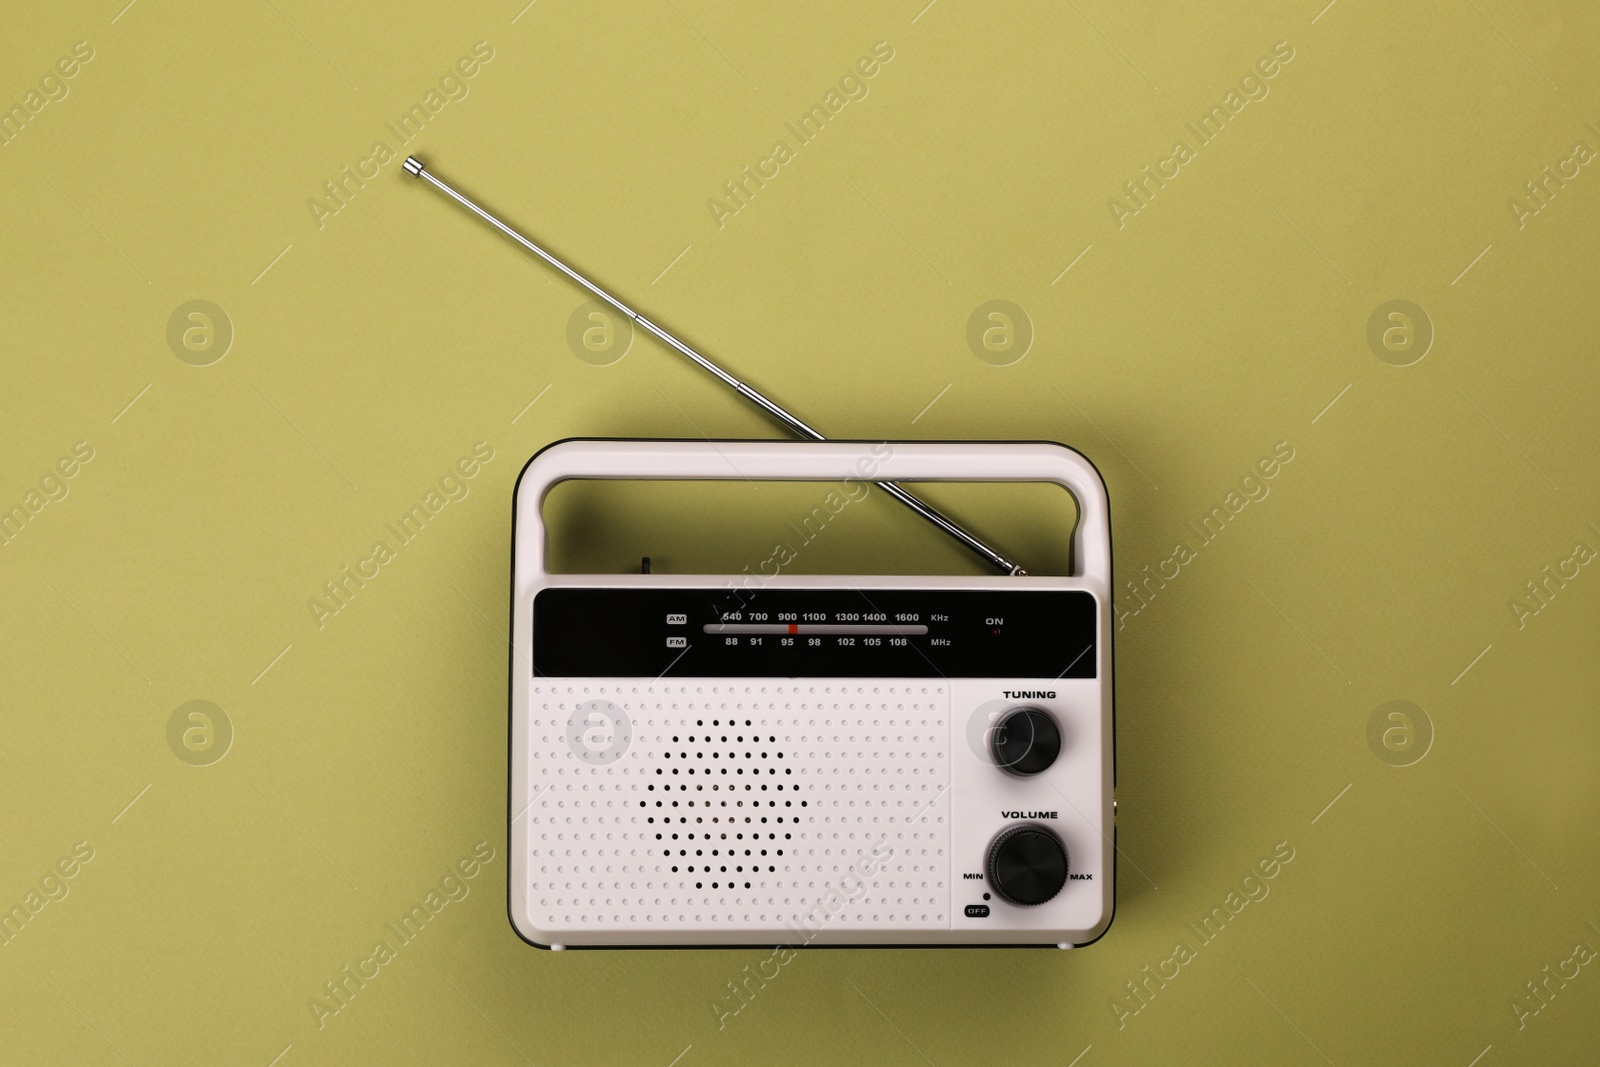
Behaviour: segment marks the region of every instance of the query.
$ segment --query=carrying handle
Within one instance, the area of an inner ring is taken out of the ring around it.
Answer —
[[[1076,573],[1109,592],[1111,573],[1108,498],[1099,472],[1083,455],[1063,445],[1046,442],[827,442],[631,440],[570,439],[547,447],[531,460],[520,477],[517,490],[518,515],[528,517],[527,525],[519,521],[517,555],[519,573],[531,578],[547,575],[547,533],[541,509],[546,496],[557,483],[572,479],[681,480],[930,481],[1005,481],[1054,483],[1071,492],[1077,503],[1079,515],[1072,542]]]

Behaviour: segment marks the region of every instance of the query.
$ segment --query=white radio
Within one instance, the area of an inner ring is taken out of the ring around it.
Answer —
[[[509,911],[520,935],[544,947],[769,944],[1082,945],[1104,932],[1114,908],[1113,716],[1109,529],[1104,485],[1089,461],[1061,445],[893,442],[873,475],[881,480],[1050,481],[1070,489],[1080,505],[1072,577],[776,576],[753,589],[726,575],[561,575],[548,573],[541,503],[553,484],[573,478],[840,480],[873,444],[851,443],[569,440],[546,448],[528,464],[516,491],[511,669]]]
[[[404,166],[784,424],[805,441],[567,440],[540,451],[519,476],[514,509],[510,708],[508,912],[518,934],[539,947],[890,945],[1083,946],[1102,935],[1114,915],[1115,825],[1109,509],[1104,483],[1088,459],[1061,444],[832,441],[509,226],[409,157]],[[876,486],[989,561],[1003,577],[663,575],[552,575],[541,505],[557,482],[583,479],[802,480]],[[903,487],[915,481],[1026,481],[1055,483],[1074,494],[1078,507],[1073,577],[1034,577]]]

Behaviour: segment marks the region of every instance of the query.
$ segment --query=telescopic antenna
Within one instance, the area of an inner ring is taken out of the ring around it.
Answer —
[[[736,378],[707,357],[645,317],[526,237],[427,169],[416,156],[408,156],[403,165],[405,174],[422,178],[601,300],[629,318],[635,324],[717,378],[802,438],[814,441],[825,441],[824,435],[752,387]],[[875,483],[897,500],[957,540],[1005,574],[1023,577],[1028,572],[893,481]]]

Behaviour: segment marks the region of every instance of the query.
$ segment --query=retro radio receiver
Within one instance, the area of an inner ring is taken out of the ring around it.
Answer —
[[[809,441],[566,440],[543,449],[522,471],[515,494],[511,607],[508,912],[518,934],[540,947],[799,945],[1081,946],[1100,937],[1114,914],[1115,834],[1109,508],[1103,481],[1088,459],[1061,444],[831,441],[615,299],[408,158],[406,172],[431,182],[797,431]],[[751,585],[743,575],[551,574],[541,505],[554,485],[569,479],[861,480],[870,480],[1000,568],[997,576],[775,576]],[[1071,492],[1079,505],[1071,576],[1031,576],[902,487],[916,481],[1025,481],[1055,483]]]

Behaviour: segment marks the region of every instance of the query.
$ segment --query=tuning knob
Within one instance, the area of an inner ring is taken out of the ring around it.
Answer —
[[[987,873],[990,888],[1003,899],[1017,905],[1030,906],[1042,904],[1056,896],[1068,877],[1068,859],[1065,847],[1054,833],[1039,824],[1022,823],[1011,826],[994,839],[989,849]]]
[[[990,735],[990,748],[997,765],[1009,773],[1020,776],[1039,774],[1053,764],[1061,751],[1061,733],[1055,721],[1046,711],[1031,707],[1016,707],[1002,714]]]

